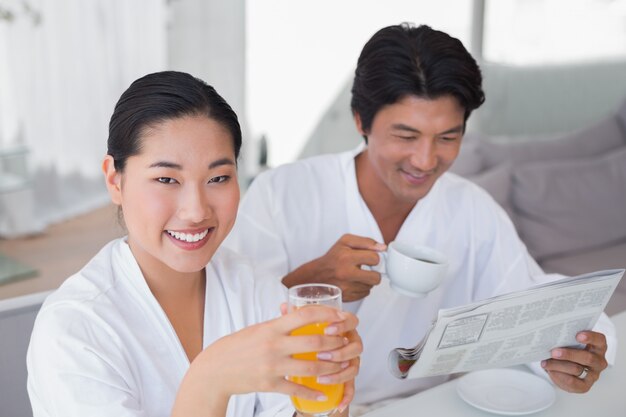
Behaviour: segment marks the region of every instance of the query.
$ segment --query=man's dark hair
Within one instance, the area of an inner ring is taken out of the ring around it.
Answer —
[[[382,107],[392,104],[408,96],[414,96],[426,99],[435,99],[449,95],[454,96],[465,110],[465,123],[472,111],[480,106],[485,99],[482,87],[482,75],[477,63],[458,39],[424,25],[416,27],[409,23],[382,28],[365,44],[358,60],[352,90],[351,106],[353,114],[358,113],[364,133],[370,131],[374,117]]]

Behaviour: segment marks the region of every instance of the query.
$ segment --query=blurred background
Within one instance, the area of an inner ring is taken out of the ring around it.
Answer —
[[[349,91],[356,61],[363,44],[380,27],[405,21],[432,26],[459,38],[483,66],[487,102],[470,119],[468,131],[511,138],[571,131],[590,124],[614,110],[626,95],[626,0],[385,0],[319,0],[313,1],[255,0],[0,0],[0,252],[10,252],[26,240],[49,236],[51,227],[109,205],[100,169],[105,152],[109,118],[117,99],[133,80],[149,72],[167,69],[187,71],[215,86],[240,116],[245,136],[240,172],[244,187],[261,170],[310,155],[352,148],[358,143],[349,108]],[[92,233],[88,221],[84,233]]]

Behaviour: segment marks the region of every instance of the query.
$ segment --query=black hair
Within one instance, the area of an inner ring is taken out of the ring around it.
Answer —
[[[425,25],[416,26],[406,23],[382,28],[366,43],[359,57],[353,83],[351,104],[352,112],[359,114],[363,131],[369,132],[375,116],[382,107],[396,102],[410,95],[428,99],[435,99],[448,95],[454,96],[465,110],[464,119],[466,123],[472,111],[480,106],[485,100],[482,84],[482,76],[479,66],[459,40],[443,32],[435,30]]]
[[[116,105],[110,120],[107,154],[113,156],[115,169],[122,173],[128,157],[138,154],[141,149],[141,137],[147,129],[167,120],[188,116],[205,116],[219,123],[228,130],[232,137],[235,157],[239,156],[242,140],[241,128],[237,116],[228,103],[207,83],[186,73],[173,71],[164,71],[146,75],[133,82],[121,96]]]

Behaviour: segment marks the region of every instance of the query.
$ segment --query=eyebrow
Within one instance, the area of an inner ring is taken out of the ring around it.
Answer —
[[[183,168],[181,164],[171,162],[167,161],[157,161],[157,162],[150,164],[148,168],[169,168],[173,169],[182,170]],[[232,159],[225,157],[227,158],[222,158],[212,162],[208,166],[209,170],[222,166],[227,165],[236,165]]]
[[[414,133],[421,133],[421,131],[412,127],[401,123],[391,125],[392,129],[406,131]],[[447,130],[438,134],[438,135],[442,135],[456,133],[462,133],[463,129],[463,125],[460,125],[453,128]]]

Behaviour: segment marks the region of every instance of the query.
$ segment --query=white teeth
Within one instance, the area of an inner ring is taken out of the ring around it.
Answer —
[[[167,230],[168,234],[178,240],[179,240],[191,243],[197,242],[203,239],[208,234],[209,230],[208,229],[201,233],[191,234]]]
[[[413,173],[406,171],[405,172],[410,176],[419,179],[423,178],[428,174],[422,173]]]

